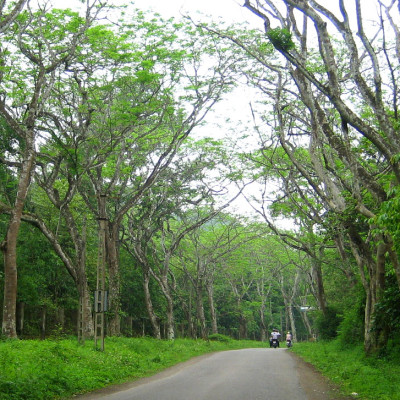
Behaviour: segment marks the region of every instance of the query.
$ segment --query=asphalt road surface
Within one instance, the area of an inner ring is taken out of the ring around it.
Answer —
[[[331,400],[343,399],[316,371],[283,348],[277,349],[263,348],[265,349],[246,349],[220,352],[202,356],[168,369],[154,376],[123,385],[117,385],[74,398],[89,400],[99,399],[116,400]]]

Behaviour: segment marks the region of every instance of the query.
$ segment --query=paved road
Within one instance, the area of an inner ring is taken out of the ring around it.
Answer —
[[[311,382],[301,382],[296,359],[292,357],[286,349],[248,349],[220,352],[198,358],[167,370],[152,377],[129,384],[109,388],[86,395],[76,397],[80,399],[136,400],[295,400],[326,399],[325,395],[322,391],[318,393],[319,388],[311,389],[306,387]]]

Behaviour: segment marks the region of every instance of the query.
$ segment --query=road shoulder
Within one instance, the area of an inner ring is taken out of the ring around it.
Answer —
[[[296,366],[296,371],[299,377],[300,383],[309,400],[354,400],[354,397],[341,395],[339,387],[326,378],[311,364],[305,361],[300,357],[291,351],[289,351],[290,356],[294,359]]]
[[[95,400],[102,397],[113,394],[120,391],[128,390],[132,388],[140,385],[149,383],[153,381],[173,375],[183,369],[215,354],[215,352],[212,352],[201,355],[193,357],[188,360],[172,366],[152,375],[145,377],[133,379],[129,379],[127,382],[123,383],[112,384],[103,388],[97,389],[93,391],[82,394],[75,395],[70,399],[89,400]]]

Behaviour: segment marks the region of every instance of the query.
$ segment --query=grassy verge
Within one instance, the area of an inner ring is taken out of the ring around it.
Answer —
[[[163,369],[201,354],[217,351],[250,347],[262,347],[266,345],[259,342],[226,340],[212,341],[178,339],[174,341],[159,341],[149,338],[106,338],[104,352],[95,351],[93,341],[86,341],[85,345],[78,345],[76,338],[53,341],[49,340],[43,341],[30,340],[26,341],[13,340],[0,342],[0,396],[1,400],[18,399],[40,400],[68,398],[74,394],[83,393],[115,383],[119,383],[151,375]]]
[[[398,354],[392,353],[385,357],[379,358],[369,357],[365,357],[362,346],[356,346],[352,348],[343,349],[338,342],[321,342],[317,343],[298,343],[293,347],[293,351],[304,359],[317,367],[323,374],[342,388],[344,394],[350,395],[353,394],[354,398],[366,400],[400,400],[400,366]]]

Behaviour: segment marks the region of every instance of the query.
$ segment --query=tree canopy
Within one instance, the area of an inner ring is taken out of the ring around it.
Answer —
[[[382,351],[399,331],[396,303],[400,293],[399,230],[399,70],[400,50],[399,11],[395,1],[375,0],[377,17],[372,24],[361,1],[340,2],[336,11],[314,0],[246,0],[244,7],[259,18],[265,30],[236,25],[196,23],[188,17],[175,21],[128,8],[115,20],[115,6],[93,0],[81,11],[51,8],[44,3],[33,9],[23,1],[2,3],[0,17],[0,226],[4,259],[0,277],[2,297],[2,334],[7,337],[45,336],[57,328],[79,334],[80,340],[95,335],[93,313],[94,289],[108,291],[107,334],[149,335],[172,339],[178,335],[204,338],[217,333],[265,340],[273,327],[292,331],[295,340],[340,337],[363,341],[367,354]],[[229,127],[229,138],[210,129],[213,109],[234,94],[237,87],[246,87],[255,94],[249,105],[250,123]],[[239,198],[247,203],[252,216],[231,208]],[[385,313],[392,313],[393,319],[384,318]]]

